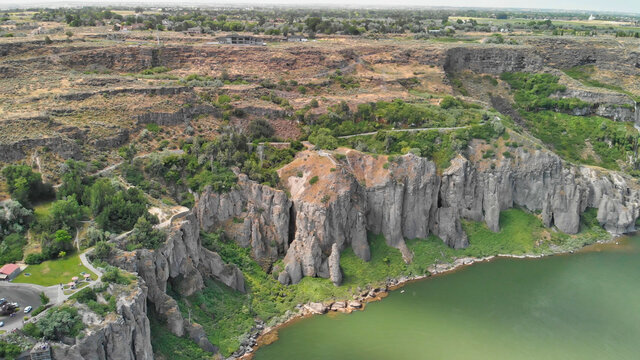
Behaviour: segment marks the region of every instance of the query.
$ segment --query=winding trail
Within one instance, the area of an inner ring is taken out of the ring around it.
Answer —
[[[100,176],[106,173],[108,173],[114,170],[118,167],[124,163],[124,161],[120,161],[105,168],[88,175],[89,176]],[[158,153],[162,153],[173,155],[181,155],[185,152],[181,149],[174,149],[172,150],[167,150]],[[153,154],[157,154],[158,152],[151,152],[153,153],[148,153],[136,156],[133,159],[134,162],[136,159],[147,158]],[[61,183],[53,186],[55,188],[59,188],[62,184]]]
[[[337,138],[342,139],[346,139],[359,136],[365,136],[374,135],[382,131],[387,132],[410,132],[427,131],[431,130],[442,131],[449,131],[468,128],[471,126],[461,126],[459,127],[440,127],[432,128],[434,127],[426,128],[422,128],[402,129],[380,130],[371,132],[355,134],[351,135],[338,136]]]

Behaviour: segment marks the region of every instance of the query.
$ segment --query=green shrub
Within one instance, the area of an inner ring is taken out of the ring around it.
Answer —
[[[105,272],[102,277],[102,281],[110,283],[114,283],[123,285],[127,285],[131,283],[130,279],[121,273],[120,269],[116,267],[110,266]]]
[[[23,260],[23,249],[27,242],[24,236],[21,234],[14,233],[3,238],[0,234],[0,264],[12,263],[15,262]]]
[[[27,255],[25,259],[25,263],[29,265],[36,265],[41,263],[46,260],[48,258],[41,253],[32,253],[28,255]]]
[[[32,322],[27,322],[23,327],[21,331],[27,335],[37,339],[42,337],[42,333],[36,324]],[[1,352],[0,356],[2,356]]]
[[[249,137],[251,140],[258,139],[266,139],[270,138],[274,135],[275,131],[271,125],[267,120],[261,119],[255,119],[250,122],[248,127]]]
[[[309,180],[309,184],[312,185],[313,185],[319,181],[319,180],[318,176],[314,176]]]
[[[142,75],[151,75],[163,73],[170,71],[170,69],[164,66],[157,66],[159,67],[155,67],[148,69],[146,69],[141,72]]]
[[[325,128],[321,128],[312,133],[309,137],[309,141],[317,147],[321,149],[325,149],[332,150],[338,148],[338,141],[335,137],[331,135],[331,131]]]
[[[45,338],[51,340],[59,340],[66,336],[76,336],[84,327],[81,316],[78,313],[77,309],[67,306],[63,306],[52,310],[51,310],[38,321],[37,325]]]
[[[160,126],[155,123],[150,123],[146,125],[146,129],[151,132],[153,133],[157,133],[161,131],[161,130]]]
[[[140,247],[150,249],[156,249],[166,241],[166,234],[162,230],[154,228],[152,222],[147,219],[147,216],[141,216],[136,223],[132,232],[127,239],[127,244],[132,245],[135,249]],[[157,218],[155,222],[157,223]]]
[[[6,181],[9,193],[13,199],[21,203],[23,206],[28,207],[35,202],[47,200],[53,198],[55,193],[51,184],[43,183],[41,174],[33,171],[28,165],[9,165],[2,169],[2,174]]]

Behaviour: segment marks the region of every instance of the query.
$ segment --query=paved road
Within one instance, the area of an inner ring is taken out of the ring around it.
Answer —
[[[57,305],[68,299],[73,293],[65,295],[62,288],[58,285],[55,285],[46,287],[34,284],[5,282],[3,280],[0,284],[0,298],[6,297],[9,302],[18,302],[20,306],[20,311],[14,317],[4,316],[0,316],[0,321],[4,321],[5,325],[2,330],[10,331],[16,328],[21,328],[24,315],[23,309],[27,306],[31,305],[34,309],[41,305],[40,297],[40,293],[43,292],[48,296],[52,305]],[[93,266],[85,256],[93,250],[93,248],[79,255],[82,264],[92,272],[98,276],[86,286],[90,287],[96,284],[103,273]]]
[[[4,282],[0,282],[0,298],[5,298],[10,302],[19,302],[19,310],[13,317],[7,316],[0,316],[0,321],[4,321],[5,325],[0,329],[5,330],[8,332],[16,328],[22,328],[22,320],[25,315],[23,309],[27,306],[32,306],[34,310],[41,305],[40,294],[43,290],[42,287],[22,286],[27,284],[16,284],[2,281]]]
[[[86,255],[92,252],[93,252],[94,248],[91,248],[79,256],[82,263],[82,264],[95,274],[97,275],[97,279],[92,281],[91,284],[95,283],[102,275],[102,272],[96,268],[87,260]]]

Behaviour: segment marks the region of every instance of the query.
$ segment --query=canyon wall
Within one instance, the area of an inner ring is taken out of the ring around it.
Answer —
[[[83,338],[77,339],[75,344],[71,346],[60,343],[52,347],[54,359],[82,360],[87,359],[149,360],[153,359],[153,352],[151,344],[151,334],[149,322],[146,314],[147,310],[147,288],[142,282],[132,293],[118,298],[115,317],[110,317],[99,327],[91,328]]]
[[[167,241],[157,250],[141,249],[130,252],[119,250],[108,260],[111,264],[131,272],[137,273],[144,281],[147,287],[147,299],[152,302],[157,312],[163,319],[172,333],[178,336],[187,335],[207,351],[215,352],[215,348],[208,340],[202,328],[198,325],[191,324],[183,318],[177,303],[167,292],[169,286],[182,296],[190,296],[205,286],[205,279],[210,278],[218,280],[231,288],[241,292],[245,291],[244,277],[239,269],[233,264],[226,264],[217,253],[208,250],[202,246],[200,236],[200,228],[198,220],[193,212],[188,212],[176,216],[172,219],[168,231]]]
[[[434,163],[424,158],[408,154],[389,161],[387,156],[373,156],[353,150],[341,149],[342,156],[321,151],[304,151],[292,162],[279,171],[280,179],[291,195],[291,205],[283,194],[275,196],[279,191],[242,179],[240,189],[224,194],[203,193],[194,209],[203,228],[207,230],[218,228],[231,229],[232,236],[243,246],[252,246],[252,256],[262,263],[271,263],[284,252],[284,267],[278,274],[279,281],[286,284],[299,282],[304,275],[330,278],[339,284],[339,252],[349,247],[365,261],[370,259],[367,231],[384,234],[388,245],[398,248],[408,262],[413,256],[405,244],[404,238],[424,238],[433,233],[454,249],[468,246],[468,239],[461,225],[461,219],[484,221],[492,231],[500,231],[499,212],[516,206],[540,213],[544,224],[573,235],[579,231],[581,213],[588,208],[598,208],[598,222],[611,233],[633,232],[640,209],[640,192],[634,182],[617,173],[584,166],[568,165],[550,151],[518,148],[511,159],[503,158],[491,167],[485,160],[472,161],[460,155],[452,160],[450,166],[439,174]],[[275,246],[267,247],[265,243],[272,240]]]

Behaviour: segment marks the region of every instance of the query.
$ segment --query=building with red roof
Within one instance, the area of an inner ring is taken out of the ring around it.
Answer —
[[[15,264],[6,264],[0,268],[0,280],[11,280],[15,278],[21,271],[21,269],[19,265]]]

